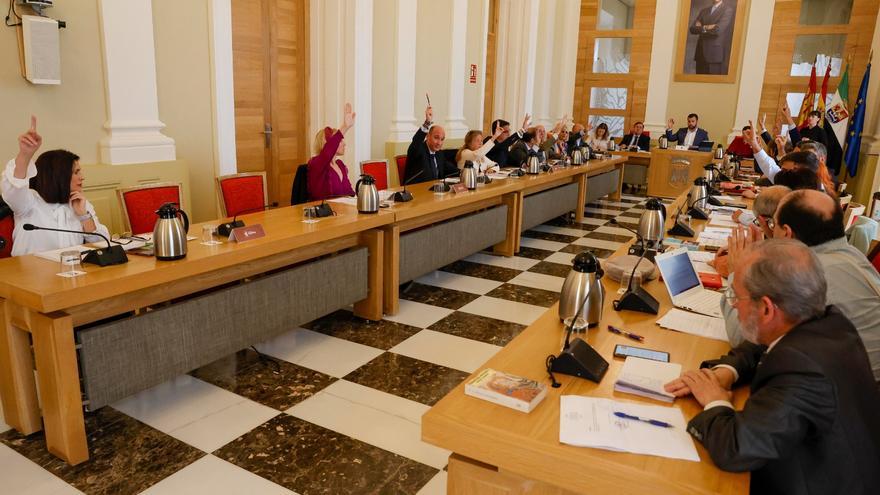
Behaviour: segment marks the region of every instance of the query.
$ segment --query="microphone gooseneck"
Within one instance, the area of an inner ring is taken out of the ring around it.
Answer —
[[[93,232],[77,231],[73,230],[50,228],[37,226],[27,223],[22,226],[23,230],[28,231],[42,230],[47,231],[52,231],[57,232],[78,234],[87,235],[92,235],[100,237],[107,243],[107,249],[113,248],[110,241],[106,236],[97,231]]]
[[[424,173],[424,169],[420,170],[416,174],[409,178],[404,181],[403,186],[403,190],[406,191],[406,186],[412,182],[415,179],[420,176]]]

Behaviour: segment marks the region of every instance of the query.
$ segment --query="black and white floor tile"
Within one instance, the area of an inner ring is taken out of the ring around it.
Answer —
[[[398,314],[378,322],[365,322],[342,309],[259,345],[227,357],[88,415],[86,424],[93,458],[80,466],[69,467],[46,452],[41,433],[23,438],[0,421],[0,492],[12,494],[124,494],[231,493],[266,494],[366,493],[445,494],[448,451],[421,442],[420,421],[426,411],[554,304],[574,256],[587,248],[605,259],[634,235],[623,227],[636,227],[644,197],[624,195],[620,201],[601,200],[587,206],[582,224],[559,218],[523,233],[520,253],[510,259],[482,251],[404,285]],[[608,224],[614,217],[621,225]]]

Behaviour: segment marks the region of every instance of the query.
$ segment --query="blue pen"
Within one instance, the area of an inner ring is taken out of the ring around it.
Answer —
[[[673,425],[662,421],[651,419],[643,418],[636,416],[631,415],[621,412],[613,412],[614,415],[620,418],[634,420],[639,421],[661,427],[668,428],[672,428]]]

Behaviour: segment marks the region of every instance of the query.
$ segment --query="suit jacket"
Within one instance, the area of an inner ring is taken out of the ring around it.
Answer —
[[[874,380],[864,345],[852,324],[834,306],[829,306],[823,316],[800,324],[779,340],[769,353],[764,354],[766,347],[745,342],[719,360],[702,363],[705,367],[723,364],[733,366],[739,374],[738,383],[750,383],[751,394],[741,412],[720,405],[700,413],[688,423],[688,431],[705,446],[716,465],[726,471],[752,471],[751,494],[876,494],[880,483],[880,393]]]
[[[418,183],[436,180],[458,173],[458,169],[455,163],[449,161],[446,155],[442,150],[435,153],[437,165],[437,174],[435,174],[430,152],[425,141],[426,134],[420,127],[414,135],[411,143],[408,149],[405,171],[405,182],[410,183]],[[415,177],[419,172],[423,172],[411,182],[407,182],[412,178]]]
[[[723,63],[725,56],[725,52],[729,51],[727,35],[732,26],[734,15],[733,9],[724,2],[711,14],[711,6],[703,9],[690,27],[690,33],[699,35],[695,52],[695,60],[701,60],[707,63]],[[715,25],[716,27],[704,32],[702,26]],[[701,27],[697,27],[696,22],[701,22]]]
[[[669,141],[672,142],[684,143],[688,131],[687,127],[680,128],[674,135],[668,128],[666,131],[666,136]],[[701,142],[709,140],[708,132],[701,128],[697,128],[695,138],[692,146],[697,147]]]
[[[486,155],[486,157],[495,162],[502,167],[510,166],[509,152],[510,148],[517,142],[519,141],[520,137],[517,133],[511,133],[509,137],[503,141],[495,145]],[[490,140],[492,136],[488,136],[483,140],[484,144]]]
[[[509,165],[515,167],[519,167],[523,166],[527,159],[530,150],[524,141],[519,141],[510,149],[509,161]]]
[[[640,150],[648,151],[650,147],[650,137],[644,134],[640,134],[638,138],[636,144]],[[620,142],[620,146],[629,146],[633,136],[632,134],[625,134]]]

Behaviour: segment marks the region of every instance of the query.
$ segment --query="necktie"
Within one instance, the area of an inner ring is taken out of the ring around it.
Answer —
[[[438,166],[436,159],[436,154],[431,154],[431,158],[433,170],[433,178],[435,179],[439,179]]]

